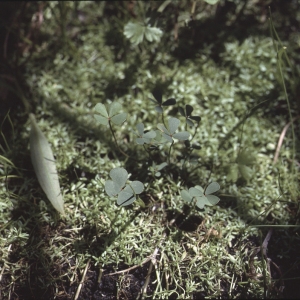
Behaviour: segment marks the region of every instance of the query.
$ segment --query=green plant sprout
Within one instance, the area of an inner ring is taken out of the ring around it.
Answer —
[[[123,168],[118,167],[110,170],[110,176],[112,180],[107,180],[105,183],[105,190],[107,194],[111,197],[117,197],[117,204],[121,206],[126,206],[131,204],[135,201],[138,194],[142,193],[144,189],[144,184],[139,181],[128,181],[128,172]]]
[[[151,172],[152,176],[159,177],[161,176],[161,172],[160,172],[163,168],[167,166],[167,163],[165,162],[158,165],[157,165],[153,162],[152,166],[149,167],[149,171]]]
[[[94,117],[100,124],[105,125],[109,125],[110,130],[113,136],[115,143],[117,147],[120,151],[123,154],[127,157],[129,156],[124,152],[123,152],[118,143],[113,129],[111,123],[113,123],[116,125],[120,125],[124,123],[127,117],[127,113],[119,113],[119,112],[122,108],[121,104],[117,102],[112,102],[108,107],[108,111],[104,104],[100,103],[98,103],[95,107],[96,114],[94,114]]]
[[[191,188],[187,191],[188,190],[183,190],[180,192],[182,199],[189,203],[191,203],[193,200],[200,209],[203,209],[205,205],[210,206],[212,206],[216,204],[220,201],[220,198],[216,196],[210,194],[214,193],[220,189],[220,185],[216,182],[211,182],[206,188],[204,193],[204,189],[201,186],[197,185],[196,186]]]
[[[188,139],[190,135],[189,132],[185,131],[175,133],[177,130],[180,124],[180,120],[172,117],[168,119],[168,128],[166,128],[164,124],[159,123],[157,126],[158,129],[162,132],[162,136],[169,142],[171,143],[169,150],[168,157],[168,163],[170,163],[170,159],[171,149],[174,143],[174,139],[182,140],[186,140]]]
[[[186,124],[187,124],[191,127],[195,126],[193,121],[197,122],[198,125],[201,120],[201,117],[199,116],[192,116],[192,113],[194,109],[191,105],[185,105],[185,109],[184,109],[181,107],[178,108],[179,113],[183,116],[184,116],[186,120]]]
[[[197,155],[192,155],[193,150],[201,150],[202,147],[197,143],[191,143],[191,141],[186,139],[184,143],[186,147],[186,152],[187,152],[183,159],[182,165],[182,169],[183,169],[187,161],[193,164],[197,163],[198,161],[199,156]]]
[[[227,176],[227,180],[230,181],[236,182],[239,174],[248,182],[251,178],[253,173],[253,171],[250,167],[256,162],[256,158],[252,151],[245,149],[243,149],[239,154],[236,160],[236,162],[230,165]]]
[[[140,145],[147,144],[149,144],[151,140],[152,139],[156,137],[156,132],[152,130],[148,132],[144,133],[144,124],[142,123],[138,123],[136,127],[138,132],[139,133],[136,133],[138,137],[136,140],[136,143]]]
[[[97,121],[101,124],[103,125],[107,125],[111,123],[112,122],[117,125],[120,125],[125,122],[127,115],[127,113],[118,113],[122,108],[121,104],[117,102],[111,102],[113,103],[109,104],[108,111],[103,103],[98,103],[95,107],[95,111],[98,113],[94,115],[94,116]]]
[[[156,104],[155,109],[158,113],[162,114],[162,121],[165,126],[165,124],[163,112],[163,108],[164,106],[168,106],[175,105],[176,103],[176,99],[174,98],[170,98],[163,102],[162,99],[162,94],[159,90],[156,90],[152,91],[153,98],[154,96],[154,99],[153,99],[149,97],[148,99],[154,103]]]

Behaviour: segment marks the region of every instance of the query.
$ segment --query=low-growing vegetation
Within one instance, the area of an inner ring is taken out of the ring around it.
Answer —
[[[3,45],[0,93],[2,98],[0,159],[1,229],[0,294],[3,299],[120,299],[291,298],[299,295],[299,180],[299,35],[296,29],[300,22],[299,1],[169,0],[165,1],[49,2],[26,2],[13,5],[8,3],[2,4]]]

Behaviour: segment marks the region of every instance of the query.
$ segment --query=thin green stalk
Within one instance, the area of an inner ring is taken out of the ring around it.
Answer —
[[[114,141],[117,147],[122,154],[128,158],[131,157],[123,151],[120,147],[115,136],[111,123],[110,119],[109,121],[109,127],[114,139]]]
[[[274,25],[273,22],[271,14],[271,9],[269,8],[270,17],[269,20],[270,26],[270,30],[272,38],[274,48],[277,54],[277,62],[280,74],[282,81],[285,97],[288,106],[289,116],[292,127],[293,152],[292,156],[293,154],[292,160],[295,161],[296,146],[296,142],[295,133],[292,114],[289,100],[286,88],[282,67],[282,55],[283,53],[285,57],[288,64],[292,71],[293,75],[294,79],[295,78],[292,66],[290,61],[286,52],[286,48],[282,43],[278,35]],[[296,168],[294,163],[292,166],[292,171],[295,175]],[[280,45],[281,49],[278,49],[278,45],[274,42],[277,41]]]
[[[168,156],[168,164],[170,164],[170,161],[171,149],[174,143],[174,140],[173,140],[170,146]]]
[[[165,120],[164,119],[164,115],[162,111],[162,121],[165,127],[166,127]]]
[[[287,47],[283,47],[278,53],[278,65],[283,86],[284,90],[285,97],[287,102],[289,114],[289,116],[291,123],[292,130],[293,148],[292,160],[294,163],[295,159],[296,147],[296,142],[294,126],[293,119],[292,115],[291,110],[290,104],[287,92],[284,78],[282,68],[282,54],[285,52],[286,48]],[[292,166],[292,170],[295,174],[295,164],[293,164]]]

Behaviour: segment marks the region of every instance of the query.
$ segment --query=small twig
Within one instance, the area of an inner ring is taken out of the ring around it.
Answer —
[[[5,267],[4,263],[0,274],[0,283],[2,281],[2,277],[4,272]]]
[[[257,254],[261,251],[262,251],[262,254],[265,258],[267,262],[267,264],[269,264],[268,259],[266,253],[267,247],[273,231],[273,228],[271,228],[268,232],[268,233],[263,242],[261,246],[262,247],[256,247],[252,254],[251,254],[249,262],[250,273],[248,275],[250,278],[257,279],[258,275],[257,277],[253,263],[254,265],[254,259]]]
[[[293,122],[297,119],[300,118],[300,115],[299,115],[294,118],[290,122],[286,124],[282,131],[279,139],[278,142],[276,150],[273,161],[274,165],[277,162],[279,155],[280,150],[283,142],[283,140],[286,134],[286,132],[289,127],[292,123]]]
[[[77,300],[79,296],[82,286],[84,282],[85,277],[90,263],[90,259],[89,259],[86,265],[85,269],[83,273],[82,278],[78,287],[75,295],[74,300]]]
[[[112,275],[121,274],[127,272],[128,272],[141,266],[145,264],[154,258],[153,257],[153,256],[155,252],[157,256],[156,249],[158,252],[158,248],[155,248],[154,252],[139,265],[136,265],[131,267],[124,270],[119,271],[112,273],[106,274],[103,276],[108,276]]]
[[[150,257],[151,261],[147,274],[145,282],[137,298],[138,299],[143,298],[143,295],[146,293],[148,285],[149,285],[150,277],[153,267],[154,266],[156,265],[156,257],[158,253],[159,248],[155,248],[155,249]]]
[[[270,229],[269,229],[268,233],[264,240],[262,244],[262,248],[261,246],[264,255],[266,256],[266,252],[268,245],[268,243],[271,237],[273,230],[273,228],[272,228]]]

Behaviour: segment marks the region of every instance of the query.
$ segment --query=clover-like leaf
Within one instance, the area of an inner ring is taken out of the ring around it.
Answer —
[[[127,113],[118,113],[122,108],[121,104],[117,102],[112,102],[108,107],[108,111],[103,103],[99,103],[95,106],[95,110],[97,114],[94,114],[94,118],[101,124],[104,125],[108,125],[109,121],[110,121],[117,125],[121,125],[126,119],[127,115]]]
[[[189,132],[185,131],[181,132],[179,132],[174,134],[173,136],[175,139],[182,140],[187,140],[189,138],[190,134]]]
[[[126,206],[131,204],[136,200],[136,196],[135,198],[134,194],[129,186],[125,186],[127,187],[119,193],[117,200],[117,204],[121,206]]]
[[[160,171],[169,164],[165,163],[167,162],[162,163],[158,165],[157,165],[153,162],[152,166],[148,168],[150,169],[149,170],[157,177],[160,177],[161,173]]]
[[[110,177],[112,178],[113,182],[122,187],[124,186],[126,182],[128,177],[128,173],[124,168],[118,167],[113,169],[110,172]]]
[[[138,131],[138,134],[136,135],[140,136],[136,139],[137,144],[143,145],[145,143],[150,143],[150,140],[156,137],[156,132],[151,130],[151,131],[144,133],[144,124],[142,123],[138,123],[136,127]]]
[[[247,165],[249,166],[254,164],[256,162],[256,158],[253,152],[247,149],[243,149],[239,154],[237,160],[237,162],[238,164]]]
[[[181,191],[181,195],[184,200],[188,202],[191,202],[194,198],[196,201],[196,205],[201,209],[203,209],[205,205],[211,206],[216,204],[221,200],[216,196],[210,194],[219,190],[220,187],[218,183],[214,182],[213,182],[208,185],[208,186],[204,192],[202,187],[197,185],[196,186],[191,188],[187,191],[185,190]]]
[[[122,109],[122,105],[118,102],[115,101],[113,102],[109,105],[108,114],[108,116],[111,117],[115,115]]]
[[[220,185],[216,182],[211,182],[207,187],[205,190],[205,195],[208,195],[213,193],[219,190],[220,189]]]
[[[180,193],[182,198],[183,198],[183,200],[187,202],[191,202],[193,198],[188,191],[184,190],[183,189]]]
[[[144,190],[144,186],[142,182],[138,181],[134,181],[130,182],[129,186],[132,188],[135,194],[141,194]]]
[[[238,178],[238,174],[239,174],[248,182],[251,178],[253,174],[253,169],[252,171],[251,166],[255,163],[256,159],[256,158],[253,152],[247,149],[243,149],[239,154],[236,160],[236,163],[232,163],[229,168],[228,171],[227,176],[227,180],[230,181],[236,182]]]
[[[186,105],[185,107],[185,111],[182,107],[179,107],[179,113],[186,118],[186,121],[189,126],[194,126],[194,122],[192,121],[196,121],[198,123],[200,122],[201,118],[200,116],[193,116],[191,115],[193,111],[193,107],[190,105]]]
[[[95,107],[95,112],[96,110],[97,114],[94,114],[94,118],[101,124],[103,125],[107,125],[108,123],[108,113],[105,106],[101,103],[98,103]]]
[[[139,181],[132,181],[131,183],[127,184],[123,190],[119,193],[117,200],[117,204],[121,206],[126,206],[132,204],[136,199],[136,194],[138,194],[142,193],[144,189],[144,184]]]
[[[112,180],[107,180],[105,183],[105,189],[106,193],[110,196],[115,196],[119,194],[122,189],[125,185],[128,177],[128,172],[123,168],[115,168],[110,171],[110,176]]]
[[[128,172],[123,168],[118,167],[111,170],[110,172],[110,176],[112,180],[107,180],[105,183],[105,190],[108,195],[112,197],[117,197],[117,204],[123,206],[128,205],[132,203],[136,200],[136,194],[142,193],[144,189],[144,184],[139,181],[133,181],[126,184],[128,177]]]
[[[127,117],[127,113],[121,113],[119,114],[118,114],[112,117],[111,120],[114,124],[119,125],[120,125],[125,122],[125,121]]]
[[[168,119],[168,122],[169,132],[172,136],[178,128],[180,124],[180,120],[176,118],[172,118],[172,117]]]
[[[157,126],[158,129],[162,131],[162,136],[168,141],[172,143],[173,142],[173,138],[181,140],[186,140],[189,138],[190,134],[186,131],[175,133],[175,132],[178,128],[180,123],[179,119],[171,117],[171,118],[168,119],[168,130],[163,124],[159,123]]]
[[[163,112],[163,106],[168,106],[175,105],[176,103],[176,99],[174,98],[170,98],[163,102],[162,101],[162,94],[160,90],[158,89],[156,89],[152,91],[152,94],[154,98],[155,99],[149,98],[150,102],[151,101],[156,104],[158,105],[154,107],[157,112],[162,114]]]

